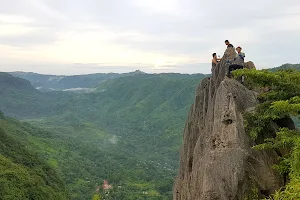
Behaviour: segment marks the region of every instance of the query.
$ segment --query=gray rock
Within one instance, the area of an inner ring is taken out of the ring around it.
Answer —
[[[272,193],[281,186],[281,178],[272,168],[278,155],[274,152],[258,151],[252,148],[253,142],[245,131],[243,113],[253,109],[257,103],[256,94],[245,87],[237,81],[225,77],[228,67],[225,61],[235,57],[235,53],[234,48],[228,48],[225,53],[222,59],[213,70],[212,77],[202,80],[196,91],[195,101],[192,106],[185,126],[183,144],[181,152],[179,173],[174,185],[173,192],[173,200],[228,200],[257,199]]]
[[[252,61],[249,61],[245,63],[244,68],[249,69],[256,69],[256,68],[254,64]]]

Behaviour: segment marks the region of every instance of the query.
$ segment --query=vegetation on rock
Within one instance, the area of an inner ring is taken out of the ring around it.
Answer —
[[[255,112],[247,113],[246,116],[246,128],[248,132],[257,144],[254,148],[258,149],[273,149],[277,151],[280,156],[280,161],[278,165],[274,166],[281,174],[287,178],[287,184],[281,191],[277,191],[273,198],[277,200],[300,199],[300,134],[299,130],[295,129],[294,124],[289,117],[299,117],[300,113],[300,72],[292,69],[286,69],[273,72],[265,70],[255,71],[257,70],[237,70],[234,74],[238,76],[244,75],[246,80],[254,88],[258,89],[260,92],[258,98],[260,103],[256,107]]]

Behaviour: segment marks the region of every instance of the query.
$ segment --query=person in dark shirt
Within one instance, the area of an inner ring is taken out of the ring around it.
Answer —
[[[225,40],[225,44],[227,45],[227,48],[231,47],[235,47],[228,41],[230,40]]]

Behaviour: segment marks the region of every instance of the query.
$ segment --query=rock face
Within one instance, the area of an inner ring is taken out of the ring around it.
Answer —
[[[280,176],[272,169],[276,156],[274,152],[259,151],[252,149],[253,143],[245,131],[244,126],[243,112],[254,108],[257,103],[255,93],[249,90],[237,81],[225,77],[228,66],[226,66],[226,60],[234,58],[235,54],[234,48],[228,48],[219,64],[213,69],[211,78],[204,79],[198,87],[196,93],[195,102],[192,106],[185,126],[183,146],[181,152],[179,173],[174,185],[173,192],[173,200],[229,200],[256,199],[272,193],[281,186]]]

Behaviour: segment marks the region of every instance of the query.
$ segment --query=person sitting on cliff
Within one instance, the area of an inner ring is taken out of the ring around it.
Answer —
[[[227,48],[231,47],[235,47],[228,41],[230,40],[225,40],[225,45],[226,43]]]
[[[221,59],[219,57],[218,59],[216,53],[213,53],[212,56],[213,56],[212,63],[212,68],[216,67],[216,66]]]
[[[238,53],[236,57],[232,60],[228,60],[229,63],[231,63],[228,69],[227,77],[231,78],[231,72],[237,69],[243,69],[244,67],[244,61],[245,55],[242,51],[241,53],[242,48],[239,45],[236,49],[237,53]]]

